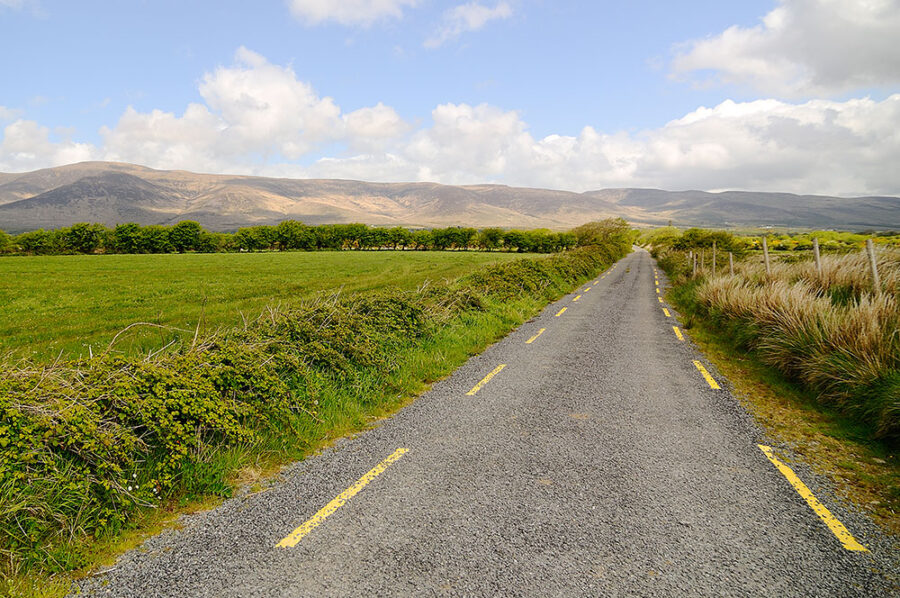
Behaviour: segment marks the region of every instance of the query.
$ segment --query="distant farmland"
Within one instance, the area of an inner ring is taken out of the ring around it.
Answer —
[[[428,280],[457,277],[482,265],[519,259],[523,254],[471,252],[287,252],[283,253],[8,257],[0,261],[0,352],[42,360],[63,357],[87,356],[90,350],[103,352],[117,332],[138,321],[170,327],[136,326],[117,341],[115,349],[131,353],[157,349],[179,335],[191,334],[201,318],[205,329],[240,325],[243,317],[256,318],[269,304],[286,303],[322,292],[357,293],[390,286],[411,289]]]

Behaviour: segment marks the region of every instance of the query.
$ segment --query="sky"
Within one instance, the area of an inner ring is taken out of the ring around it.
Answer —
[[[360,179],[374,181],[432,181],[450,184],[492,183],[582,191],[615,187],[720,190],[730,189],[842,195],[900,195],[900,0],[686,0],[681,2],[528,0],[217,0],[0,0],[0,172],[21,172],[87,160],[127,161],[155,168],[271,176]]]

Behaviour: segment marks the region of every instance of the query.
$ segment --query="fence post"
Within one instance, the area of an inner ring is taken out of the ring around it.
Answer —
[[[735,275],[734,274],[733,260],[733,256],[732,252],[729,252],[729,271],[731,276]]]
[[[762,242],[764,254],[765,268],[767,278],[770,274],[770,264],[768,250],[767,241],[767,237],[764,235],[762,238]]]
[[[716,256],[716,242],[714,239],[712,246],[712,275],[715,276],[716,274],[716,263],[717,265]]]
[[[705,251],[701,251],[700,265],[700,269],[701,273],[705,273]]]
[[[880,294],[882,289],[881,288],[880,278],[878,273],[876,260],[873,243],[871,239],[866,239],[866,247],[872,272],[873,284],[876,293]]]
[[[693,260],[693,264],[692,277],[694,277],[695,279],[697,272],[697,255],[692,253]]]
[[[822,273],[822,269],[820,253],[819,244],[817,238],[813,238],[813,249],[816,268],[818,274],[821,278]]]

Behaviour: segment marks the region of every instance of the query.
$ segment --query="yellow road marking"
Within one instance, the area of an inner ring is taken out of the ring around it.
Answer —
[[[815,513],[819,516],[846,549],[852,551],[868,551],[866,547],[859,543],[839,520],[823,505],[819,502],[809,489],[796,475],[790,468],[775,457],[771,448],[763,445],[757,445],[760,449],[778,470],[782,473]]]
[[[720,389],[720,387],[713,377],[709,373],[703,365],[698,361],[694,360],[693,363],[703,376],[709,385],[713,389]]]
[[[526,344],[530,344],[534,342],[546,329],[547,328],[541,328],[537,333],[528,340],[527,339]]]
[[[584,291],[585,293],[591,290],[592,287],[586,287]]]
[[[661,292],[660,291],[659,288],[656,288],[656,292],[657,294]]]
[[[663,299],[660,297],[658,297],[658,299],[659,303],[663,303]]]
[[[583,295],[578,294],[573,300],[573,302],[577,302],[582,296]]]
[[[506,367],[506,364],[501,364],[486,376],[467,393],[466,392],[467,396],[473,396],[496,375],[503,369]]]
[[[666,317],[671,317],[671,315],[667,308],[662,308],[663,311]]]
[[[563,307],[556,315],[555,313],[555,317],[558,317],[562,315],[567,309],[567,307]]]
[[[684,339],[683,335],[679,328],[677,326],[673,326],[673,329],[675,334],[679,341],[683,341]]]
[[[655,285],[657,286],[659,285],[659,281],[657,280],[655,280]]]
[[[296,546],[302,538],[322,523],[329,516],[359,492],[368,484],[385,470],[389,465],[398,460],[409,450],[405,448],[400,448],[377,465],[319,511],[311,518],[278,543],[276,547],[287,548]]]

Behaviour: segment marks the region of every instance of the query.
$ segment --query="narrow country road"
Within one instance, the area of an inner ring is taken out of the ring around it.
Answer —
[[[184,529],[165,533],[122,557],[112,571],[84,582],[80,591],[90,596],[702,596],[882,596],[896,591],[897,552],[865,519],[836,502],[824,482],[799,463],[770,459],[759,446],[768,441],[728,391],[712,387],[725,382],[690,344],[676,336],[676,315],[658,297],[653,259],[640,249],[605,274],[554,304],[380,426],[284,471],[282,480],[267,491],[231,500],[213,511],[185,518]],[[789,478],[794,473],[829,512],[817,515]]]

